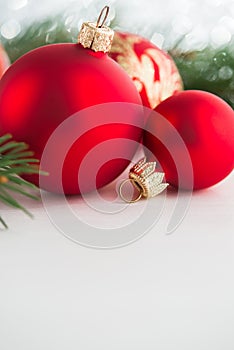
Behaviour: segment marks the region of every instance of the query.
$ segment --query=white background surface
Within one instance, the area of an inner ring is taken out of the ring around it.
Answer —
[[[51,223],[41,203],[32,203],[31,210],[36,218],[32,221],[17,211],[1,207],[2,214],[10,226],[10,231],[0,231],[0,350],[49,350],[53,349],[112,350],[234,350],[234,284],[233,280],[234,260],[234,191],[232,174],[222,183],[208,190],[196,192],[193,196],[188,213],[179,227],[172,235],[166,235],[165,231],[168,221],[168,215],[175,200],[173,195],[167,197],[162,217],[153,229],[141,239],[131,245],[115,250],[98,250],[85,248],[71,241],[58,232]],[[59,208],[59,198],[52,200],[51,205]]]

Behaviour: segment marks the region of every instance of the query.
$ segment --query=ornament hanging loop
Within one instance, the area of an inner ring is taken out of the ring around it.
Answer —
[[[98,28],[102,28],[103,26],[104,25],[109,13],[109,6],[105,6],[101,11],[97,21],[96,27]],[[102,17],[104,13],[105,10],[106,12],[104,18],[101,24],[100,23]]]
[[[143,193],[143,191],[137,184],[133,179],[128,178],[121,183],[119,187],[119,194],[122,200],[126,202],[127,203],[135,203],[139,201],[142,197]],[[128,199],[124,196],[123,192],[123,188],[126,183],[129,183],[127,182],[131,182],[132,185],[139,191],[139,195],[136,198],[132,199]]]

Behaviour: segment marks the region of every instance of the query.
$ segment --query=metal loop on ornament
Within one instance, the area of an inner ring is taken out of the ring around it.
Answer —
[[[96,27],[98,28],[102,28],[108,16],[109,12],[109,6],[105,6],[101,11],[97,21]],[[104,12],[105,11],[106,11],[105,16],[100,26],[100,24],[99,24],[101,20],[102,16]]]
[[[127,203],[135,203],[139,201],[142,197],[143,193],[143,191],[136,182],[132,179],[128,178],[121,183],[119,187],[119,194],[122,200],[123,200]],[[132,182],[130,183],[139,191],[139,195],[134,199],[132,199],[130,200],[125,197],[122,190],[123,190],[123,186],[128,182]]]

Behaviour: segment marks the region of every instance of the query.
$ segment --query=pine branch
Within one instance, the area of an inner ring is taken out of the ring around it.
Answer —
[[[38,190],[37,186],[36,186],[25,180],[20,177],[21,175],[26,174],[39,174],[39,169],[37,163],[40,162],[36,159],[32,158],[33,152],[28,150],[28,145],[22,142],[11,141],[12,137],[9,133],[0,138],[0,201],[6,205],[15,208],[19,209],[32,218],[32,214],[13,197],[13,193],[19,193],[19,194],[34,200],[38,200],[40,196],[32,194],[27,190]],[[0,222],[4,228],[8,227],[4,220],[0,216]],[[46,172],[40,172],[40,174],[46,175]]]

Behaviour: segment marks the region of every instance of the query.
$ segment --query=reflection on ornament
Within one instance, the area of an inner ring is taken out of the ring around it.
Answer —
[[[9,58],[8,57],[5,51],[1,45],[0,46],[0,79],[1,77],[10,64]]]

